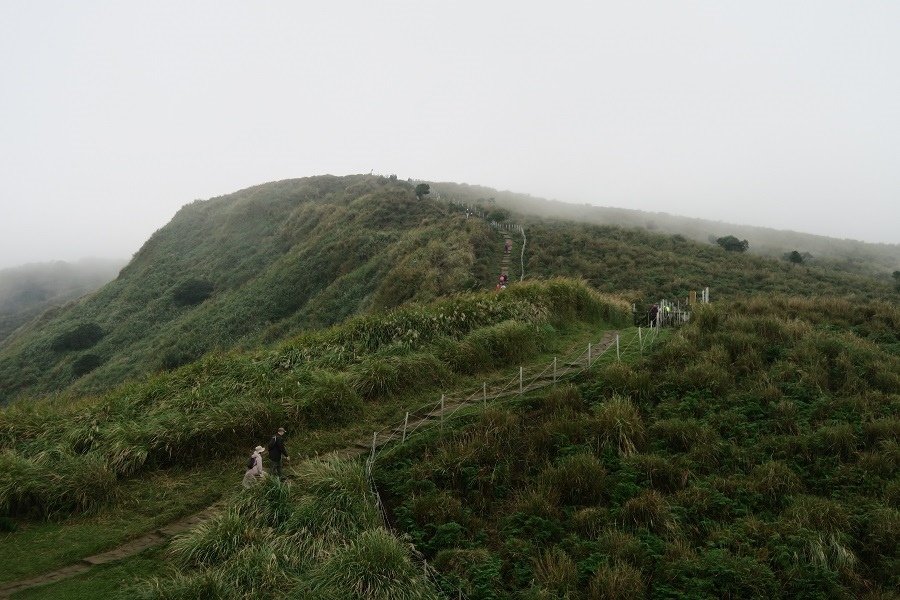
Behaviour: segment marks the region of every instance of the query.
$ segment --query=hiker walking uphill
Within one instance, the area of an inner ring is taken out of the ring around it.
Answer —
[[[509,270],[510,254],[512,246],[512,241],[509,236],[505,236],[504,245],[504,252],[502,256],[500,274],[497,286],[497,290],[505,289],[509,283],[509,276],[508,274]]]
[[[280,479],[282,478],[282,463],[283,459],[289,459],[284,443],[283,438],[286,432],[283,427],[278,429],[276,434],[272,436],[268,445],[269,455],[272,466],[272,473]]]

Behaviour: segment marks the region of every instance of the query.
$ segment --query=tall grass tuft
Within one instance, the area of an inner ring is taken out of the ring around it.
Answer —
[[[570,506],[587,506],[598,503],[605,495],[607,486],[606,477],[606,471],[601,462],[593,455],[583,453],[563,457],[554,465],[544,470],[539,479],[544,486],[555,491],[563,504]]]
[[[356,598],[362,600],[430,600],[438,598],[431,589],[419,568],[409,560],[409,547],[383,529],[366,530],[346,546],[338,549],[319,566],[309,572],[309,584],[314,594],[324,598]]]
[[[379,516],[370,497],[370,492],[362,468],[358,464],[347,461],[317,459],[305,461],[295,468],[296,486],[306,491],[296,502],[295,509],[285,526],[292,530],[303,529],[320,536],[347,535],[376,526],[379,521]]]
[[[232,557],[237,550],[248,544],[252,544],[264,537],[264,532],[253,527],[250,521],[243,516],[239,510],[230,509],[195,527],[187,533],[178,536],[171,542],[169,550],[179,566],[186,569],[192,568],[213,567]]]
[[[850,518],[845,508],[839,503],[833,500],[809,495],[798,495],[793,497],[791,503],[784,513],[784,517],[790,521],[794,522],[807,529],[827,534],[846,532],[850,524]]]
[[[675,525],[669,506],[662,494],[654,490],[646,490],[640,494],[626,501],[622,508],[622,517],[626,523],[646,528],[657,533],[668,531],[673,529]]]
[[[302,420],[310,425],[327,426],[341,425],[349,423],[361,413],[363,409],[362,399],[356,390],[350,377],[344,374],[337,374],[324,371],[315,371],[312,377],[312,383],[305,392],[305,396],[301,403],[301,414]]]
[[[749,478],[749,487],[763,498],[770,507],[778,507],[785,501],[788,496],[799,493],[803,490],[803,484],[799,477],[785,464],[779,461],[770,461],[754,468]]]
[[[376,356],[363,360],[354,368],[353,385],[357,392],[366,399],[379,399],[399,393],[404,390],[425,386],[429,387],[444,382],[449,375],[448,369],[432,354],[421,352],[417,353],[392,356]]]
[[[557,546],[543,552],[534,562],[533,568],[536,582],[544,588],[553,592],[555,598],[566,598],[577,591],[578,573],[576,564],[573,560],[565,551]]]
[[[591,600],[638,600],[645,597],[646,587],[640,571],[628,563],[617,562],[610,565],[600,565],[594,573],[590,580],[587,597]]]
[[[615,396],[609,400],[597,406],[595,410],[595,417],[597,424],[600,445],[610,445],[618,450],[621,455],[626,456],[633,454],[643,446],[645,437],[645,427],[640,413],[630,400],[619,396]]]

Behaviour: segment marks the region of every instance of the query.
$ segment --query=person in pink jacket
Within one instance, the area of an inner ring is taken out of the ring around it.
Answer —
[[[248,466],[243,479],[242,484],[244,488],[248,488],[252,486],[265,476],[266,474],[263,468],[262,454],[266,450],[261,446],[257,446],[254,451],[248,462]]]

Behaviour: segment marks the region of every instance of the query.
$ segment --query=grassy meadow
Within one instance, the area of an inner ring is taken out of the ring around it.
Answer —
[[[454,383],[454,379],[511,365],[537,354],[559,329],[587,322],[598,328],[603,324],[624,324],[630,317],[626,303],[595,293],[582,283],[561,280],[517,286],[504,294],[474,293],[423,306],[413,305],[379,315],[354,319],[334,328],[302,335],[273,350],[212,356],[182,368],[121,386],[102,396],[15,402],[0,412],[0,514],[25,517],[65,515],[93,509],[106,503],[120,480],[156,469],[200,464],[254,446],[250,441],[265,439],[278,425],[286,425],[299,438],[321,431],[349,425],[361,426],[373,415],[393,415],[402,408],[386,401],[412,389],[418,394]]]
[[[474,414],[454,428],[414,438],[380,456],[375,472],[392,521],[438,569],[438,587],[450,598],[460,591],[470,598],[889,598],[900,586],[900,482],[897,465],[900,436],[900,358],[896,345],[900,311],[890,305],[771,297],[704,308],[690,324],[638,362],[604,365],[575,383]]]

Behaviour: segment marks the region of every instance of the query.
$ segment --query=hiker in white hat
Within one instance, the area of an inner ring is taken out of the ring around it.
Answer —
[[[242,483],[244,488],[248,488],[254,485],[259,479],[263,478],[266,474],[263,470],[262,454],[266,450],[261,446],[256,446],[253,453],[247,462],[247,466]]]

